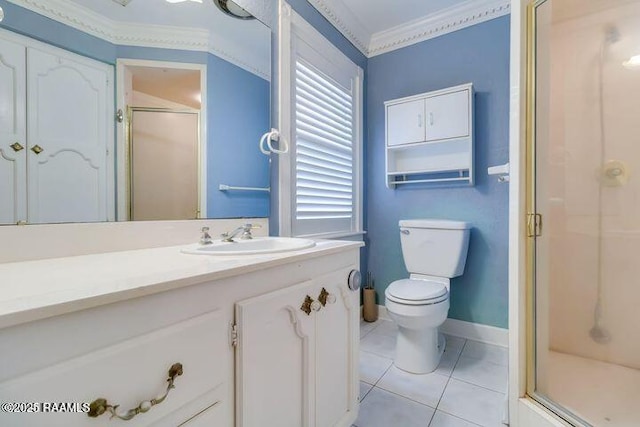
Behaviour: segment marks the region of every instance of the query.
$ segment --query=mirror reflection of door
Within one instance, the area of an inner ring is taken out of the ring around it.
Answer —
[[[131,220],[177,220],[198,218],[198,156],[199,134],[199,112],[193,111],[132,109],[131,116],[130,164],[131,168]]]
[[[201,137],[200,121],[202,112],[201,97],[201,69],[172,68],[170,64],[151,64],[147,62],[147,66],[127,65],[124,73],[129,124],[128,141],[128,215],[130,220],[181,220],[201,217],[202,206],[201,147]]]

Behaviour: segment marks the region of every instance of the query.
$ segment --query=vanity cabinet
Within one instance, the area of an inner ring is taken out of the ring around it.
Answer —
[[[0,224],[33,223],[90,222],[113,220],[113,203],[109,202],[113,176],[112,160],[114,144],[112,119],[113,109],[113,67],[0,29]]]
[[[91,418],[81,406],[65,412],[10,413],[0,411],[0,426],[27,427],[165,426],[206,427],[263,426],[294,427],[348,427],[358,418],[358,378],[359,292],[348,287],[348,274],[359,266],[358,244],[332,241],[324,244],[343,247],[319,254],[312,252],[289,259],[283,256],[267,263],[262,256],[233,272],[221,270],[217,279],[207,279],[202,270],[209,265],[226,265],[230,262],[182,254],[175,248],[175,257],[185,257],[195,275],[176,280],[185,267],[168,267],[167,273],[150,272],[152,281],[165,274],[168,280],[151,285],[137,284],[127,297],[120,296],[121,288],[127,285],[124,280],[115,282],[120,287],[96,306],[83,298],[58,308],[38,320],[16,321],[0,329],[0,402],[45,402],[83,405],[102,399],[103,414]],[[64,264],[69,275],[82,275],[87,263],[95,262],[102,255],[90,255],[92,261],[77,257],[65,259]],[[125,268],[134,265],[153,269],[154,262],[143,257],[140,250],[128,253]],[[110,408],[129,421],[111,417]],[[91,277],[84,275],[87,287],[92,287]],[[110,264],[105,260],[111,270],[118,269],[118,264]],[[57,272],[55,281],[67,273]],[[162,289],[151,293],[149,286]],[[74,274],[73,264],[80,269]]]
[[[358,401],[358,369],[357,365],[358,347],[359,292],[349,290],[346,280],[353,266],[280,290],[239,302],[236,307],[237,331],[237,379],[238,415],[237,426],[248,427],[276,426],[283,427],[319,427],[350,426],[356,417]]]
[[[386,118],[386,169],[387,187],[392,188],[399,184],[461,182],[473,184],[473,165],[474,157],[473,134],[473,87],[471,83],[385,102]]]

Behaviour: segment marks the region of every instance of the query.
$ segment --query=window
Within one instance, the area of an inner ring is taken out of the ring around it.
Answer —
[[[293,16],[290,65],[290,133],[292,142],[287,174],[291,179],[288,187],[290,227],[281,227],[281,233],[296,236],[337,236],[362,232],[361,210],[361,169],[362,133],[361,129],[362,101],[362,70],[299,17]]]

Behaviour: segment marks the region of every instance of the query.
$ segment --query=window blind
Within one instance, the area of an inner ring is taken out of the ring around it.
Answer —
[[[345,88],[301,58],[297,58],[295,65],[295,168],[294,172],[295,178],[295,234],[312,234],[328,232],[351,231],[354,221],[354,141],[355,130],[354,117],[354,102],[352,88]]]

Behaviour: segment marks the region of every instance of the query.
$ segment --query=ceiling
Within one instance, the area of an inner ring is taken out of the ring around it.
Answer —
[[[125,6],[111,0],[8,0],[14,3],[116,44],[196,50],[207,50],[267,79],[270,72],[270,42],[271,30],[258,20],[238,20],[223,13],[214,4],[212,0],[205,0],[201,3],[189,1],[178,3],[171,3],[161,0],[132,0]]]
[[[360,0],[342,0],[345,5],[358,19],[363,26],[372,34],[388,30],[392,28],[441,11],[445,9],[465,2],[467,0],[395,0],[391,2],[382,1]]]
[[[397,0],[391,1],[369,0],[307,0],[363,53],[369,57],[381,54],[508,14],[510,10],[510,0]]]
[[[182,69],[171,69],[155,67],[132,66],[126,68],[132,73],[132,89],[155,97],[164,99],[196,109],[201,108],[200,97],[201,93],[200,82],[200,71],[196,70]]]

